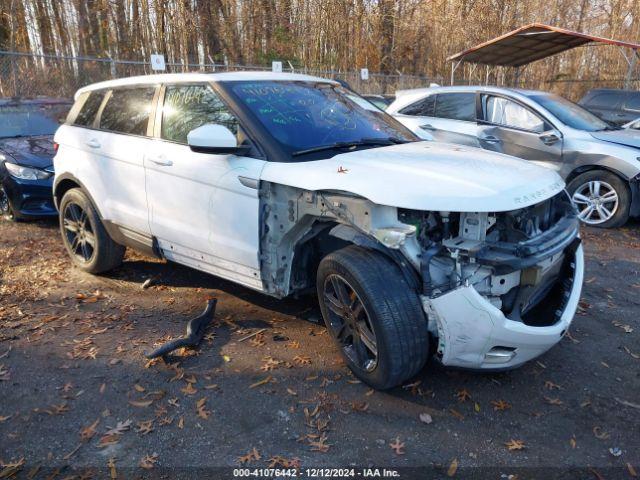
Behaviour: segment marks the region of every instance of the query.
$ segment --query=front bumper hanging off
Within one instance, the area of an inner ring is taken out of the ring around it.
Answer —
[[[430,328],[437,328],[438,338],[438,356],[444,365],[473,369],[496,370],[514,368],[542,354],[560,341],[570,325],[576,312],[581,292],[584,274],[584,256],[582,246],[578,245],[570,262],[572,271],[571,286],[563,303],[563,310],[557,314],[557,322],[548,326],[530,326],[521,321],[511,320],[499,309],[482,296],[470,285],[461,286],[435,298],[421,297],[423,307],[430,323]]]

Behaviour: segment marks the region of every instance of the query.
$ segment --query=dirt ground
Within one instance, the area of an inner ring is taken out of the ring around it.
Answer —
[[[0,478],[231,478],[234,467],[302,467],[299,477],[328,472],[305,471],[311,467],[357,467],[356,476],[366,467],[396,469],[402,478],[635,478],[640,472],[640,222],[616,231],[584,230],[587,268],[583,299],[569,335],[540,359],[508,373],[480,374],[445,369],[432,362],[406,386],[386,392],[376,392],[352,378],[319,320],[312,298],[278,301],[190,269],[129,253],[123,266],[107,276],[91,276],[71,267],[61,244],[55,222],[0,223]],[[146,360],[143,353],[184,332],[187,318],[200,313],[209,297],[218,298],[217,316],[198,352],[183,352],[175,364]]]

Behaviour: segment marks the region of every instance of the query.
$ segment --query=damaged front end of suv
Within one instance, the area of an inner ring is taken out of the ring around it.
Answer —
[[[399,211],[400,220],[416,227],[416,234],[411,241],[419,242],[421,253],[419,258],[423,289],[421,299],[429,321],[429,330],[437,342],[437,357],[446,365],[478,369],[497,369],[517,366],[541,354],[560,340],[572,319],[580,296],[583,274],[583,259],[580,244],[578,219],[567,194],[563,191],[538,204],[513,211],[490,213],[466,212],[462,213]]]
[[[424,211],[380,205],[360,196],[339,191],[314,191],[263,181],[260,193],[262,214],[261,243],[262,276],[266,291],[281,297],[313,287],[319,261],[329,253],[350,244],[383,253],[399,267],[407,284],[419,297],[431,339],[432,352],[444,365],[482,370],[496,370],[516,367],[548,350],[562,338],[574,316],[580,295],[583,277],[583,256],[576,213],[561,183],[552,196],[533,204],[526,198],[525,207],[507,211],[485,212]]]

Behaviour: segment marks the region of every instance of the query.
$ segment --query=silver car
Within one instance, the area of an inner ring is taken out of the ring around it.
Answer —
[[[536,162],[556,170],[566,181],[567,189],[579,211],[579,217],[586,224],[605,228],[621,226],[632,216],[640,216],[640,136],[635,132],[611,126],[576,104],[557,95],[544,92],[492,87],[461,86],[417,89],[396,92],[396,99],[386,110],[424,139],[477,147],[507,154]]]

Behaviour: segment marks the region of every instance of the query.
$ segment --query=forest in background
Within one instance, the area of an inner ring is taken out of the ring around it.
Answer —
[[[636,41],[640,40],[640,2],[636,0],[536,0],[520,1],[498,0],[0,0],[0,49],[5,50],[62,55],[106,57],[127,60],[148,60],[151,53],[162,53],[169,62],[269,65],[272,60],[282,60],[287,65],[319,70],[350,71],[365,67],[374,72],[448,78],[450,73],[449,55],[528,23],[540,22],[621,40]],[[616,47],[588,45],[530,65],[521,75],[528,84],[576,79],[624,79],[628,63]],[[467,65],[457,74],[459,78],[476,78],[504,83],[504,69],[491,70]]]

